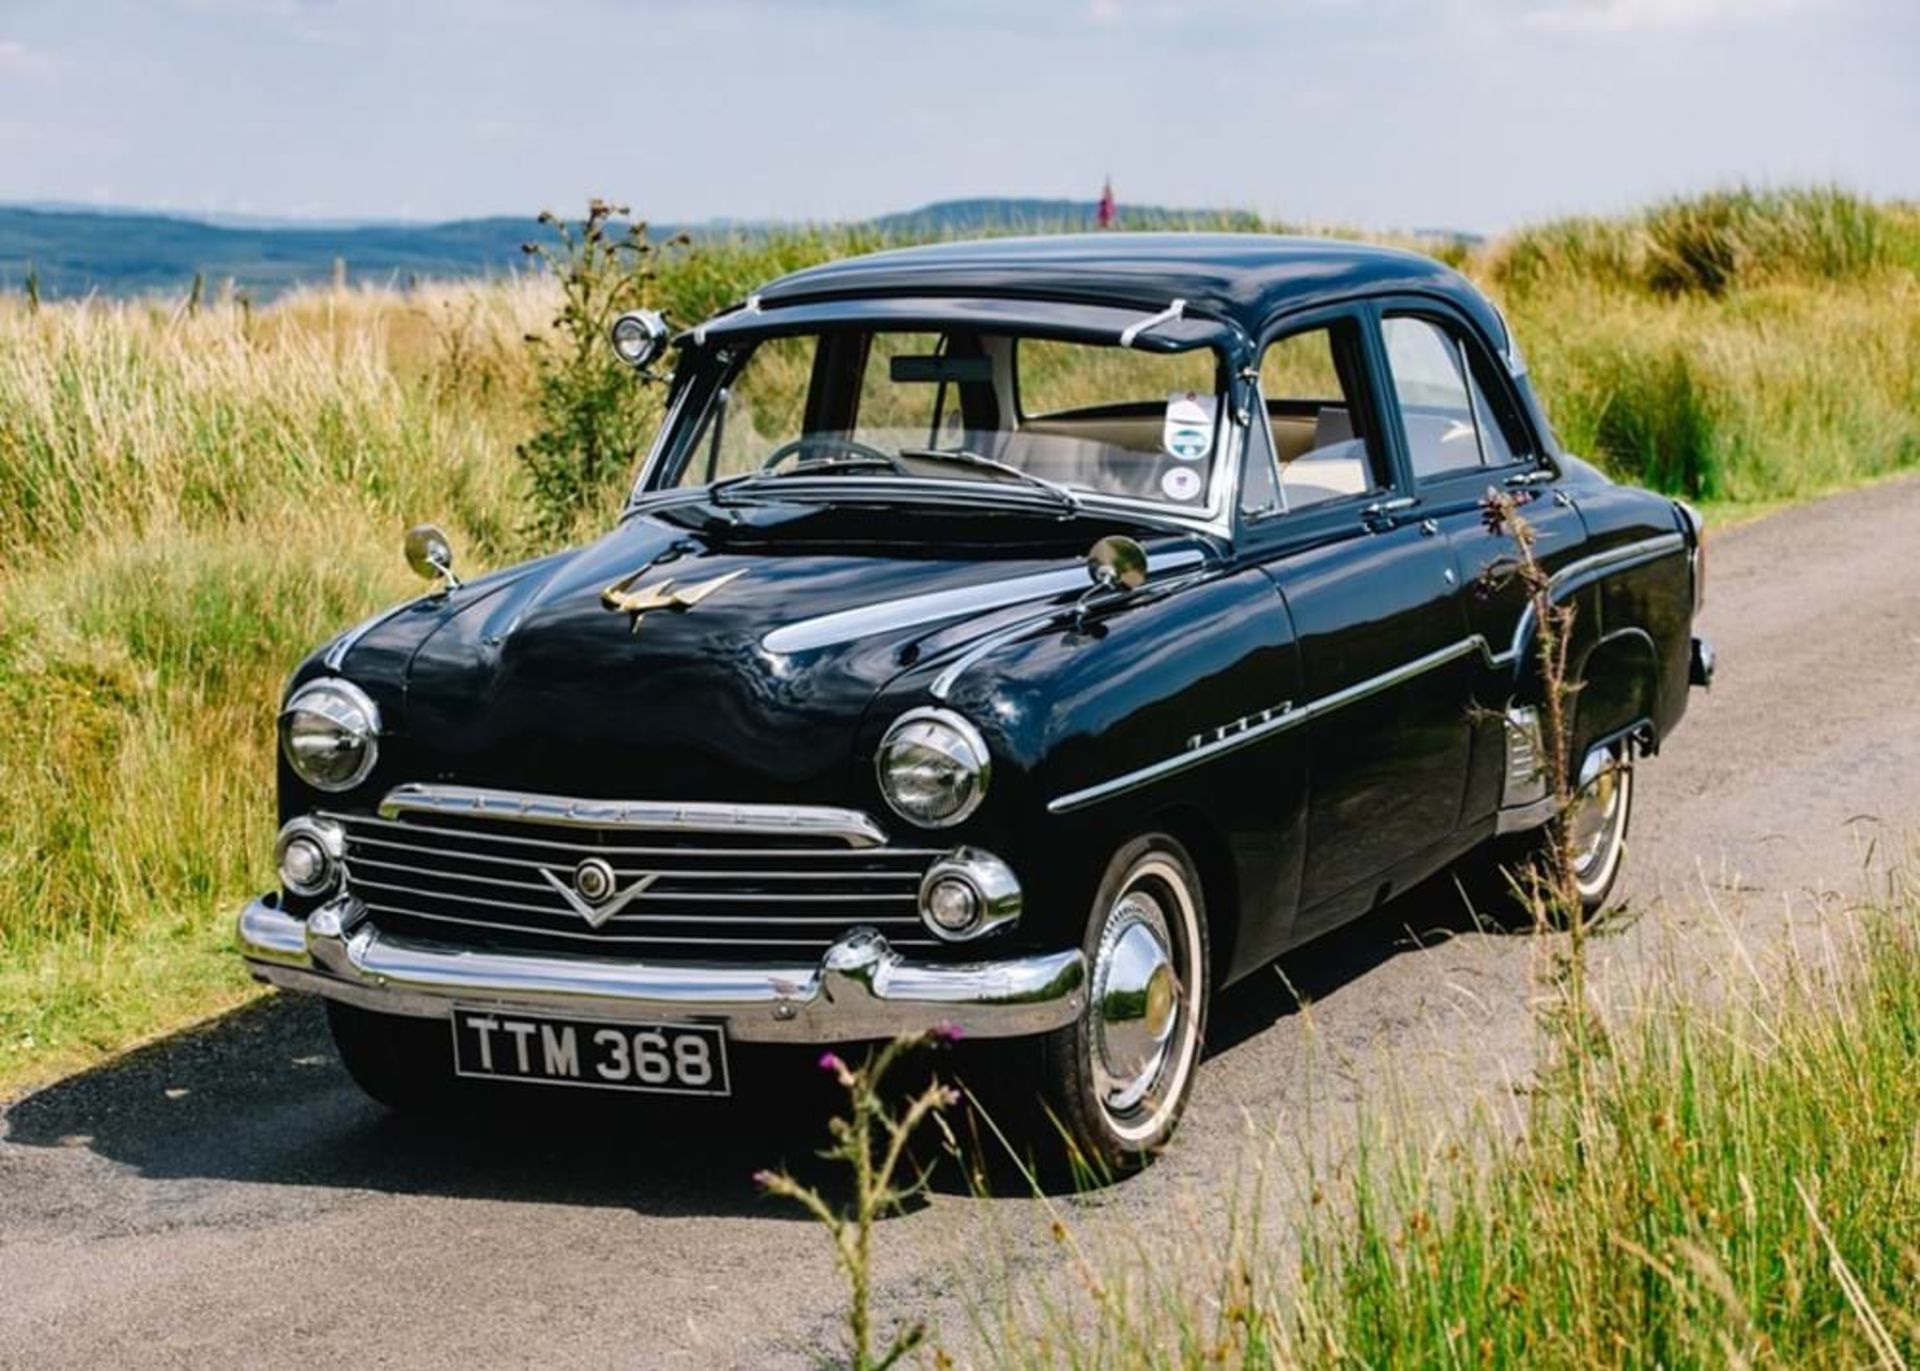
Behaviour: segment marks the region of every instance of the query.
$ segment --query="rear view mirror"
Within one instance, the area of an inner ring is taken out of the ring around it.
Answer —
[[[889,375],[895,383],[948,383],[965,384],[990,382],[992,378],[992,360],[985,357],[932,355],[901,355],[890,358]]]

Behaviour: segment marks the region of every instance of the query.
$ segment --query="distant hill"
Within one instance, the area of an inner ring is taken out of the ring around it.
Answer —
[[[20,292],[32,270],[45,298],[96,293],[113,296],[185,292],[198,274],[211,292],[228,278],[260,300],[298,285],[328,281],[338,260],[355,283],[404,284],[414,280],[480,277],[510,273],[522,262],[521,243],[544,233],[531,217],[494,217],[425,225],[393,222],[297,223],[265,219],[197,218],[133,210],[104,210],[56,204],[0,207],[0,292]],[[1019,229],[1056,231],[1093,226],[1098,206],[1093,201],[1028,198],[984,198],[947,201],[874,218],[869,225],[892,238],[926,239]],[[1123,227],[1253,227],[1255,216],[1241,212],[1121,205],[1118,212]],[[654,225],[656,238],[684,230],[697,238],[763,234],[780,229],[779,222],[712,222],[694,225]]]
[[[240,226],[151,214],[0,207],[0,290],[18,291],[32,268],[46,297],[98,292],[114,296],[185,291],[198,273],[210,289],[228,278],[257,295],[266,297],[298,284],[330,279],[336,258],[345,260],[351,280],[366,282],[504,274],[521,258],[520,245],[538,228],[530,219],[488,218],[425,226],[382,224],[316,227]]]

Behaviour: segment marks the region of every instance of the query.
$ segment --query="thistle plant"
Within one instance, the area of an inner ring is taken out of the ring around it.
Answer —
[[[584,219],[573,223],[545,210],[536,221],[552,230],[554,241],[524,243],[523,254],[550,272],[560,285],[560,303],[549,331],[526,336],[534,357],[536,430],[515,452],[530,478],[534,505],[531,532],[547,542],[567,537],[630,468],[657,411],[653,398],[611,348],[610,329],[619,314],[648,305],[657,277],[662,248],[683,245],[683,234],[663,245],[650,242],[646,222],[631,220],[629,208],[594,198]]]
[[[1556,974],[1575,1047],[1589,1046],[1590,1019],[1586,1011],[1586,950],[1592,924],[1579,891],[1572,814],[1575,796],[1572,751],[1571,702],[1579,687],[1569,675],[1569,656],[1576,609],[1554,598],[1550,573],[1538,557],[1536,530],[1521,510],[1536,497],[1535,492],[1490,489],[1482,500],[1482,522],[1490,534],[1510,541],[1513,552],[1491,564],[1480,578],[1483,591],[1516,582],[1525,594],[1535,627],[1534,650],[1540,685],[1540,713],[1546,777],[1554,808],[1543,846],[1509,879],[1537,929],[1562,928],[1568,935],[1564,955],[1556,959]]]
[[[829,1050],[818,1061],[847,1093],[848,1110],[828,1124],[834,1144],[820,1154],[824,1159],[845,1165],[851,1173],[852,1195],[846,1207],[838,1207],[817,1188],[799,1181],[785,1170],[756,1172],[755,1180],[767,1193],[799,1203],[830,1233],[837,1265],[848,1285],[849,1300],[846,1317],[852,1371],[877,1371],[894,1365],[922,1344],[928,1332],[924,1321],[916,1320],[896,1330],[876,1356],[872,1309],[873,1258],[872,1241],[876,1221],[898,1210],[927,1187],[927,1169],[914,1166],[910,1181],[895,1180],[909,1163],[907,1144],[921,1125],[961,1100],[960,1093],[936,1079],[903,1104],[892,1105],[882,1090],[885,1075],[902,1057],[931,1042],[952,1041],[959,1037],[957,1029],[937,1029],[930,1033],[902,1035],[883,1045],[856,1068]]]

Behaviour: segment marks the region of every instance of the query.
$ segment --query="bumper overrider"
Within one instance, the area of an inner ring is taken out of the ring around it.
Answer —
[[[929,964],[903,958],[876,929],[854,927],[830,946],[816,965],[709,965],[470,949],[394,936],[373,926],[358,899],[343,894],[300,918],[281,909],[276,895],[251,900],[238,915],[238,944],[256,978],[287,990],[311,992],[385,1014],[445,1019],[456,1004],[634,1022],[693,1021],[723,1024],[735,1041],[778,1043],[845,1043],[947,1027],[978,1038],[1042,1034],[1076,1020],[1085,1004],[1086,962],[1079,949],[963,964]]]

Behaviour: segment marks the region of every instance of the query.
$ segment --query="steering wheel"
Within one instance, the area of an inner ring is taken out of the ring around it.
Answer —
[[[899,475],[912,475],[911,470],[900,458],[869,445],[844,436],[827,434],[809,434],[783,443],[762,463],[761,472],[770,472],[791,457],[818,449],[837,451],[847,455],[838,463],[829,458],[821,459],[823,464],[855,466],[884,466]]]

